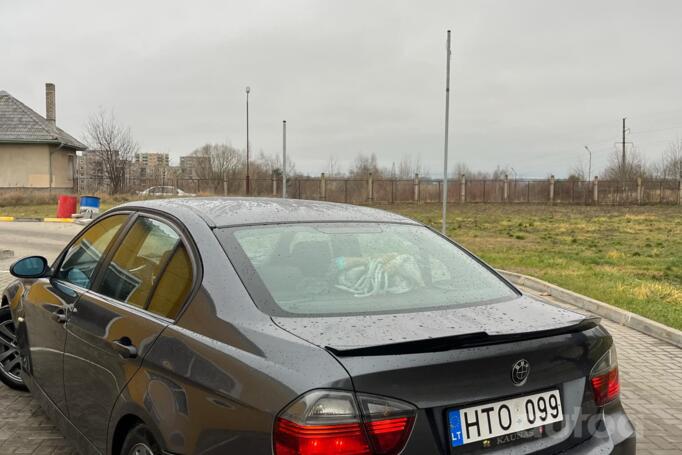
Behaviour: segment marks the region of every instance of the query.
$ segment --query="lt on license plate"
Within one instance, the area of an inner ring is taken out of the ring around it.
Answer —
[[[563,421],[563,415],[559,391],[555,390],[461,409],[448,410],[448,416],[451,446],[455,447],[470,443],[525,430],[548,424]]]

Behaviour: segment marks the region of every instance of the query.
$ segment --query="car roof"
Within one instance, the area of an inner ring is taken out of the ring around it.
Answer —
[[[315,222],[382,222],[420,224],[415,221],[397,214],[373,208],[329,202],[294,199],[266,198],[229,197],[209,197],[203,198],[191,197],[128,202],[116,208],[133,208],[138,207],[161,211],[172,215],[188,210],[199,216],[211,227],[225,227],[243,225],[278,223]]]

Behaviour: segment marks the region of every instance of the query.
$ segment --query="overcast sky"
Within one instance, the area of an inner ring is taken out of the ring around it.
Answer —
[[[632,133],[628,138],[650,162],[658,159],[668,142],[682,136],[681,1],[508,1],[256,1],[22,1],[0,0],[0,88],[44,114],[44,82],[57,84],[57,124],[80,139],[87,116],[101,107],[113,109],[121,122],[130,126],[143,151],[168,151],[174,159],[207,142],[226,142],[245,149],[245,86],[251,86],[252,151],[281,154],[281,120],[288,121],[288,149],[299,170],[312,173],[324,172],[330,155],[347,165],[359,153],[375,153],[386,167],[406,156],[419,157],[433,175],[442,168],[446,29],[453,30],[453,76],[450,160],[479,169],[493,169],[497,164],[513,166],[521,176],[565,175],[579,159],[587,160],[584,144],[594,151],[593,167],[600,170],[620,137],[621,118],[626,116]]]

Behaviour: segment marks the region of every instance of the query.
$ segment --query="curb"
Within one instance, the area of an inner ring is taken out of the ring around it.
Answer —
[[[536,278],[513,272],[498,270],[499,273],[512,283],[551,295],[562,301],[583,309],[619,324],[633,329],[678,347],[682,348],[682,331],[667,326],[652,320],[580,294],[570,291]]]
[[[75,220],[72,218],[42,218],[20,217],[4,216],[0,216],[0,222],[50,222],[67,223],[71,223]]]

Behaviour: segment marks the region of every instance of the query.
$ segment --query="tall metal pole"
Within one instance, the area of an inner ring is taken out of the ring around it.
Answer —
[[[249,130],[249,99],[250,87],[247,86],[246,89],[246,183],[246,194],[249,195],[250,193],[250,174],[249,169],[250,153]]]
[[[591,181],[591,169],[592,153],[588,146],[586,146],[588,145],[584,146],[589,155],[588,174],[588,182]]]
[[[443,203],[442,208],[442,232],[445,236],[447,223],[446,219],[447,213],[447,198],[448,192],[447,188],[448,174],[448,164],[449,116],[450,88],[450,72],[451,50],[451,32],[449,29],[447,32],[446,59],[446,78],[445,111],[445,123],[444,146],[443,179],[443,195],[442,199]]]
[[[626,143],[625,139],[626,131],[626,125],[625,127],[626,118],[622,118],[622,159],[621,163],[622,167],[622,177],[624,181],[625,179],[626,167]]]
[[[282,198],[286,198],[287,188],[287,171],[286,148],[286,120],[283,120],[283,156],[282,185]]]

